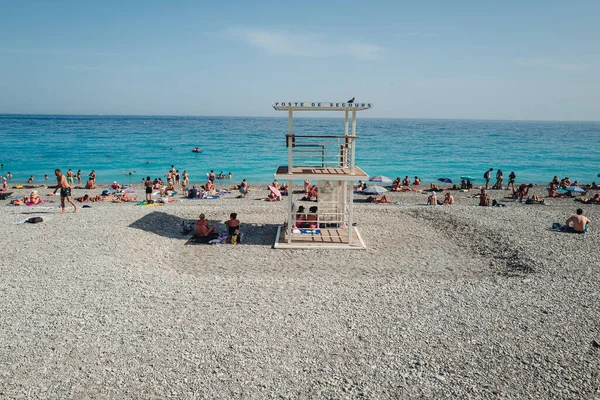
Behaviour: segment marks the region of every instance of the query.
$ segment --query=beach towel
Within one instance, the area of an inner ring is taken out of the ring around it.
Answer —
[[[227,237],[227,235],[222,235],[216,236],[211,234],[205,237],[192,236],[188,241],[186,241],[185,245],[209,244],[214,244],[221,243],[225,241]]]
[[[583,232],[575,231],[574,231],[572,227],[568,227],[557,222],[556,222],[552,224],[551,230],[558,232],[573,233],[582,234],[582,235],[587,233],[589,229],[589,225],[586,225]]]

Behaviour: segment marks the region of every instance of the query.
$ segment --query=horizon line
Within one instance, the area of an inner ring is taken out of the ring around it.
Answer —
[[[276,118],[287,119],[287,116],[246,116],[224,115],[183,115],[155,114],[72,114],[36,113],[0,113],[0,116],[46,116],[69,117],[111,117],[162,118],[166,117],[171,118]],[[430,117],[370,117],[361,115],[361,119],[385,119],[408,120],[468,121],[495,121],[518,122],[587,122],[598,123],[600,120],[582,120],[568,119],[564,120],[510,119],[478,118],[452,118]],[[295,118],[337,118],[329,116],[303,116],[297,115]]]

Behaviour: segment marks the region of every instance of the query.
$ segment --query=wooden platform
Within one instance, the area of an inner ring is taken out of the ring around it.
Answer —
[[[308,166],[302,167],[293,167],[291,173],[290,172],[287,166],[279,166],[275,175],[276,178],[281,179],[303,179],[336,180],[368,180],[368,175],[358,167],[355,166],[355,175],[350,174],[350,168],[331,168],[309,167]]]
[[[366,247],[357,229],[353,227],[353,242],[351,246],[348,242],[348,235],[347,230],[335,228],[321,228],[319,234],[310,234],[292,233],[292,239],[291,243],[287,243],[287,231],[283,226],[279,226],[277,232],[274,248],[281,249],[313,249],[317,248],[328,249],[347,249],[364,250]]]

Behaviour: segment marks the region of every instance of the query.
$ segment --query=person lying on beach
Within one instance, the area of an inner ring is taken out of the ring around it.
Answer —
[[[214,227],[210,227],[206,219],[205,214],[201,213],[199,218],[196,222],[195,227],[195,237],[209,238],[214,239],[218,237],[218,233],[216,232]]]
[[[448,205],[446,206],[453,205],[454,205],[454,198],[450,193],[446,193],[444,198],[443,205]]]
[[[427,205],[438,205],[437,200],[437,196],[435,191],[432,191],[430,195],[428,196],[427,201]]]
[[[482,188],[480,193],[479,196],[480,200],[479,205],[482,206],[486,206],[486,207],[490,205],[489,197],[488,196],[486,190]]]
[[[392,202],[388,200],[386,196],[384,194],[380,199],[376,200],[375,203],[386,204],[392,204]]]
[[[9,204],[17,206],[24,205],[24,199],[12,199]]]
[[[545,204],[545,200],[544,199],[539,197],[539,196],[535,194],[533,195],[527,199],[526,198],[525,204]]]
[[[589,199],[584,197],[578,198],[575,199],[576,202],[580,202],[586,204],[600,204],[600,193],[596,193],[593,197]]]
[[[84,195],[84,196],[76,198],[75,200],[82,203],[86,203],[92,201],[90,198],[91,197],[87,194]]]
[[[580,233],[585,233],[588,228],[591,224],[591,222],[588,218],[583,215],[583,209],[577,209],[576,214],[567,219],[564,225],[561,229],[567,232]]]
[[[35,190],[31,192],[31,193],[28,200],[26,200],[26,203],[36,205],[42,203],[42,200],[40,196],[39,195],[37,190]]]

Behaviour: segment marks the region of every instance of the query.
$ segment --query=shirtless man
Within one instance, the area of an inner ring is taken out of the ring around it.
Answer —
[[[576,209],[576,215],[571,216],[570,218],[566,220],[565,225],[565,229],[567,232],[582,233],[586,232],[586,227],[592,223],[587,217],[583,216],[583,209]]]
[[[67,172],[66,177],[67,177],[67,181],[71,186],[74,182],[74,173],[70,168]]]
[[[490,168],[489,170],[484,173],[484,178],[486,181],[485,189],[488,189],[488,185],[489,185],[491,171],[493,171],[493,168]]]
[[[454,205],[454,200],[453,196],[449,193],[446,193],[445,196],[443,203],[443,205]]]
[[[82,175],[80,168],[77,173],[77,180],[79,186],[81,183],[81,173]]]
[[[60,214],[65,214],[65,198],[74,208],[74,213],[77,212],[77,208],[75,204],[71,198],[71,188],[68,183],[66,177],[62,174],[60,169],[56,169],[55,174],[57,178],[57,188],[53,191],[54,195],[58,189],[60,189],[61,205],[62,210]]]

